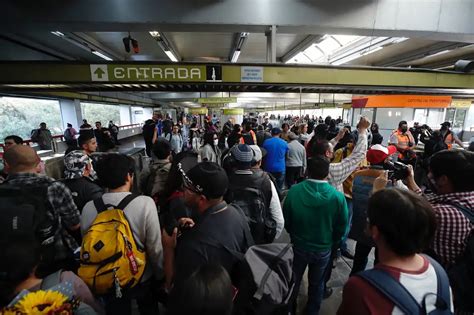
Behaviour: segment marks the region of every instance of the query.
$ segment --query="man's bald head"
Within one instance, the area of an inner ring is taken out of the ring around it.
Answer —
[[[40,160],[35,150],[28,146],[18,145],[13,147],[12,147],[4,153],[4,159],[8,167],[9,173],[14,173],[25,172],[34,170],[37,166]]]

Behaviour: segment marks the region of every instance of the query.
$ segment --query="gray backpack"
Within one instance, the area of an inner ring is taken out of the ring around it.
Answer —
[[[42,282],[40,288],[42,290],[46,290],[51,288],[61,283],[61,276],[62,270],[60,270],[56,272],[45,277]],[[97,314],[93,308],[86,304],[81,302],[78,308],[74,311],[74,315],[97,315]]]

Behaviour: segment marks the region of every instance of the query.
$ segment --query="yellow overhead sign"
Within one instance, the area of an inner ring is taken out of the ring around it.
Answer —
[[[218,104],[235,103],[237,102],[237,98],[235,97],[213,97],[209,98],[198,98],[197,101],[198,103],[203,104]]]
[[[206,107],[202,107],[200,108],[190,108],[189,111],[191,114],[196,115],[207,115],[208,113],[208,109]]]
[[[244,113],[244,109],[242,108],[233,108],[229,109],[223,109],[223,114],[226,115],[243,115]]]
[[[449,107],[460,108],[469,108],[472,104],[473,100],[471,99],[453,99]]]
[[[34,88],[41,84],[47,84],[64,85],[64,89],[84,88],[84,84],[110,84],[109,88],[123,88],[112,83],[134,84],[172,83],[220,83],[233,84],[272,85],[279,84],[284,85],[307,86],[320,85],[329,86],[333,85],[403,87],[468,89],[474,89],[474,75],[420,70],[367,68],[350,68],[331,66],[281,65],[256,65],[252,66],[229,64],[186,64],[168,63],[164,64],[139,62],[94,64],[37,62],[13,62],[0,64],[0,83],[3,89],[14,88]]]

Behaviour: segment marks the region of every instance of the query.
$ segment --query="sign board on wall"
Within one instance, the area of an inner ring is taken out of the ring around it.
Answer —
[[[420,95],[375,95],[377,96],[359,97],[352,98],[352,107],[355,108],[446,108],[451,104],[452,98],[451,96],[442,96]]]
[[[206,107],[202,107],[200,108],[190,108],[189,111],[191,114],[196,115],[207,115],[208,113],[208,109]]]
[[[218,104],[235,103],[237,102],[237,98],[235,97],[213,97],[209,98],[198,98],[197,101],[198,103],[203,104]]]
[[[207,81],[207,75],[206,66],[202,65],[163,65],[129,64],[114,64],[104,65],[90,64],[91,81],[147,81],[198,82],[203,82]],[[218,82],[217,77],[213,76],[217,79],[214,81]],[[217,73],[221,76],[221,72]]]
[[[453,99],[449,107],[456,108],[469,108],[472,104],[473,100],[471,99]]]
[[[226,115],[243,115],[244,113],[244,109],[242,108],[233,108],[229,109],[223,109],[223,114]]]
[[[263,76],[264,68],[262,67],[258,67],[242,66],[241,69],[241,82],[264,82]]]

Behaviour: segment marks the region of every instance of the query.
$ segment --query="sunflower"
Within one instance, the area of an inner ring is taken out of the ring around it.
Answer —
[[[68,299],[68,297],[56,291],[37,291],[29,293],[22,298],[15,306],[21,313],[28,314],[42,315],[43,314],[54,313],[54,311],[60,308]]]
[[[0,315],[17,315],[20,313],[14,308],[5,308],[0,310]]]

